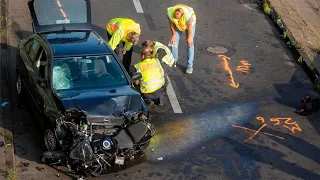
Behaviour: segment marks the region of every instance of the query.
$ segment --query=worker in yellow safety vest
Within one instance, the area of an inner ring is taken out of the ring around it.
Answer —
[[[173,64],[175,63],[174,58],[169,48],[163,44],[159,42],[155,41],[147,40],[142,43],[142,48],[147,48],[152,53],[152,57],[155,57],[159,59],[164,70],[166,75],[171,72]]]
[[[158,101],[158,105],[163,105],[163,101],[165,93],[164,87],[165,83],[164,71],[158,59],[153,57],[152,56],[150,50],[146,48],[143,48],[141,52],[141,62],[138,63],[134,65],[136,72],[137,72],[141,73],[142,77],[141,78],[138,82],[134,82],[136,83],[136,85],[140,84],[140,91],[142,95],[143,98],[148,105],[153,104],[154,104],[154,101]]]
[[[186,31],[187,33],[188,55],[186,74],[191,74],[193,71],[194,49],[194,38],[196,26],[196,16],[194,10],[190,7],[186,5],[181,4],[177,4],[177,5],[168,8],[167,11],[168,20],[169,20],[170,29],[172,33],[169,44],[172,48],[172,53],[175,60],[175,62],[177,62],[178,58],[178,47],[181,34]],[[174,66],[176,67],[176,63],[175,64]]]
[[[140,25],[132,20],[128,18],[115,18],[108,22],[106,26],[107,31],[108,33],[109,45],[114,51],[118,46],[120,42],[122,42],[124,46],[124,48],[122,52],[124,54],[123,57],[123,64],[127,71],[129,71],[129,68],[131,63],[132,53],[133,49],[132,46],[137,44],[139,40],[139,37],[141,32]],[[118,55],[117,51],[115,51]]]

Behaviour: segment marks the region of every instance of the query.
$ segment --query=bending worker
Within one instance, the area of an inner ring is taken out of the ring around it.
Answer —
[[[186,71],[187,74],[191,74],[193,71],[194,49],[194,38],[196,26],[196,16],[194,11],[192,8],[182,4],[178,4],[176,5],[167,9],[167,14],[172,35],[170,39],[170,44],[172,44],[172,53],[176,63],[178,59],[178,47],[181,34],[186,31],[187,33],[188,54],[188,58],[187,63],[188,63]]]
[[[144,47],[141,51],[141,62],[138,63],[134,65],[136,71],[141,73],[142,75],[141,79],[137,83],[136,81],[136,85],[140,84],[140,91],[143,98],[148,105],[150,105],[154,104],[154,101],[157,101],[158,105],[163,105],[163,101],[165,93],[164,87],[165,83],[164,71],[161,66],[159,60],[151,56],[151,53],[149,49],[145,48]]]
[[[106,26],[108,34],[109,43],[109,45],[114,51],[118,46],[121,41],[123,42],[124,48],[122,52],[124,54],[123,59],[123,64],[127,71],[129,71],[129,69],[131,62],[133,48],[132,46],[137,44],[139,40],[139,37],[141,32],[140,25],[132,20],[127,18],[113,18]]]
[[[172,71],[172,67],[174,63],[175,62],[172,54],[169,48],[163,44],[159,42],[155,41],[147,40],[142,43],[142,48],[146,48],[152,53],[152,57],[155,57],[160,60],[162,67],[164,70],[166,75]]]

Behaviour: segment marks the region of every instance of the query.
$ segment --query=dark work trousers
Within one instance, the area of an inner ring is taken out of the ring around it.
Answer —
[[[144,94],[142,94],[142,98],[147,102],[145,103],[151,102],[149,101],[159,102],[160,99],[162,101],[164,99],[165,93],[165,88],[164,86],[162,87],[158,90],[152,93]]]
[[[122,62],[124,66],[128,73],[129,71],[129,70],[131,63],[132,54],[133,50],[133,45],[130,50],[126,52],[127,53],[123,55],[123,62]],[[115,50],[115,52],[119,57],[119,44]],[[107,32],[108,38],[109,40],[109,42],[112,36]],[[123,43],[122,41],[123,46],[125,45],[124,41]]]

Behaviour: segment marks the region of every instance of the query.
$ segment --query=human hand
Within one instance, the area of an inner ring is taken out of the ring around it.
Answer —
[[[172,35],[170,39],[170,43],[172,44],[175,43],[176,39],[175,35]]]
[[[193,39],[192,38],[188,38],[187,41],[188,46],[191,47],[193,43]]]

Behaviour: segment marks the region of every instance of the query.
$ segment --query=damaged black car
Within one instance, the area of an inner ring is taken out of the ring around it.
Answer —
[[[123,165],[126,158],[131,158],[148,147],[150,140],[155,135],[155,130],[149,120],[149,114],[147,108],[140,95],[132,85],[132,81],[140,78],[141,74],[135,73],[130,77],[117,56],[100,36],[92,30],[90,4],[89,0],[63,0],[55,1],[29,0],[28,4],[33,22],[33,35],[21,41],[18,47],[16,71],[17,71],[16,88],[20,101],[31,109],[37,117],[39,123],[44,129],[44,143],[47,150],[43,155],[43,161],[47,163],[62,163],[75,169],[95,176],[114,164]]]

